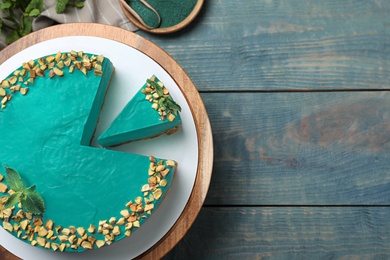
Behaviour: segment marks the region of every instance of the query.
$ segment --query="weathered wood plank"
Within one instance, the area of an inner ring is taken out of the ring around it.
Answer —
[[[226,0],[218,1],[205,1],[203,9],[192,25],[178,33],[167,35],[153,35],[143,32],[138,33],[159,45],[176,59],[186,71],[200,90],[255,90],[316,89],[381,89],[390,87],[390,63],[388,57],[390,53],[389,37],[390,33],[390,0],[350,0],[346,1],[332,0],[327,1],[283,0],[264,1],[252,0],[241,2]]]
[[[244,208],[228,207],[230,208],[203,208],[193,226],[179,244],[164,258],[167,259],[290,259],[390,259],[390,217],[390,207],[338,207],[330,208],[304,207],[292,208],[288,207]]]
[[[360,205],[376,204],[388,205],[390,201],[390,92],[357,92],[245,93],[202,93],[212,126],[215,150],[213,176],[206,201],[207,205]]]

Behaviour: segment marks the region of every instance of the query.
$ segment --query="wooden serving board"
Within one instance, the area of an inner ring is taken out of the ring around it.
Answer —
[[[170,230],[161,240],[148,250],[138,257],[140,258],[151,259],[161,258],[167,253],[181,240],[193,223],[199,212],[203,204],[209,187],[213,163],[213,143],[210,122],[202,100],[196,88],[186,73],[176,61],[163,50],[148,40],[131,32],[119,28],[100,24],[79,23],[75,24],[70,24],[53,26],[30,34],[22,38],[4,49],[0,53],[0,65],[17,53],[32,45],[52,39],[68,36],[92,36],[104,38],[116,41],[127,45],[138,50],[151,58],[167,71],[167,72],[176,82],[186,99],[191,110],[193,118],[195,123],[198,141],[198,152],[199,156],[196,177],[193,190],[184,210],[174,225]],[[0,259],[14,260],[18,258],[0,246]]]

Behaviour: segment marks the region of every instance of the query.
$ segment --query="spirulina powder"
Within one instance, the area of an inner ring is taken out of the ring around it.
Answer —
[[[129,5],[143,19],[146,24],[154,28],[158,27],[160,28],[165,28],[173,26],[178,24],[184,20],[191,13],[195,6],[198,0],[146,0],[146,2],[156,10],[160,17],[161,21],[160,25],[158,26],[158,18],[156,14],[146,6],[138,0],[127,0]]]

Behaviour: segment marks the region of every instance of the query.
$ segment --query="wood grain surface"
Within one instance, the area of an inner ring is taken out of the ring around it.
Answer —
[[[197,172],[193,190],[187,204],[179,218],[170,230],[160,241],[147,251],[140,256],[145,259],[155,259],[163,256],[172,249],[185,234],[194,221],[202,206],[207,193],[210,181],[213,162],[213,142],[209,119],[202,100],[196,88],[189,77],[176,61],[160,48],[144,38],[122,29],[106,25],[96,24],[80,23],[78,24],[72,24],[53,26],[28,35],[2,50],[0,57],[0,64],[20,51],[34,44],[50,39],[67,36],[78,36],[76,35],[102,37],[123,43],[135,48],[147,55],[161,65],[174,80],[182,91],[188,103],[195,123],[198,140],[198,158]],[[7,257],[14,258],[2,249],[0,253],[0,257]]]
[[[229,93],[202,93],[212,124],[215,146],[215,155],[214,172],[208,196],[206,200],[206,205],[364,205],[390,205],[390,92],[367,92],[329,92],[243,93],[233,95]]]
[[[307,259],[389,259],[390,228],[389,217],[390,211],[388,207],[298,207],[211,207],[202,208],[201,213],[193,226],[182,241],[169,254],[165,259]]]
[[[387,58],[390,53],[389,37],[390,31],[390,2],[385,0],[347,0],[343,1],[333,0],[324,1],[314,0],[266,0],[262,1],[250,0],[243,3],[230,0],[205,1],[200,13],[190,27],[176,34],[156,36],[143,32],[139,33],[156,43],[174,57],[188,73],[200,91],[238,91],[270,90],[277,91],[285,90],[356,89],[385,89],[390,87],[390,65]]]
[[[181,242],[167,255],[166,259],[385,259],[390,258],[388,214],[390,194],[389,136],[390,38],[390,2],[385,0],[349,0],[345,1],[289,0],[244,1],[219,0],[205,2],[199,15],[186,30],[170,35],[153,35],[142,32],[138,33],[159,45],[181,64],[201,93],[212,124],[215,152],[213,174],[208,195],[199,218]]]

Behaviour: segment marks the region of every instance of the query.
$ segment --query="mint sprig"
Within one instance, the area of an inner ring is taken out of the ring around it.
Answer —
[[[80,8],[84,7],[84,1],[82,0],[57,0],[56,7],[56,12],[60,14],[60,13],[64,13],[66,9],[68,6],[72,6],[75,7]]]
[[[4,206],[5,208],[9,208],[13,206],[17,203],[21,202],[26,211],[31,213],[35,215],[42,215],[45,210],[45,204],[43,199],[41,195],[36,192],[36,186],[34,185],[26,188],[23,183],[21,177],[18,172],[11,168],[5,166],[6,174],[5,179],[9,186],[14,192],[8,199]]]
[[[6,43],[9,44],[15,41],[21,37],[26,35],[32,32],[32,23],[33,19],[41,14],[44,9],[44,0],[2,0],[0,3],[0,12],[4,13],[4,17],[0,19],[0,33],[6,33]],[[67,7],[70,6],[80,8],[84,6],[84,0],[56,0],[56,13],[64,13]]]
[[[156,91],[159,97],[159,102],[158,102],[160,106],[174,111],[181,111],[181,107],[174,101],[170,95],[164,95],[164,91],[162,87],[156,82],[149,79],[147,79],[147,83],[149,83]]]

